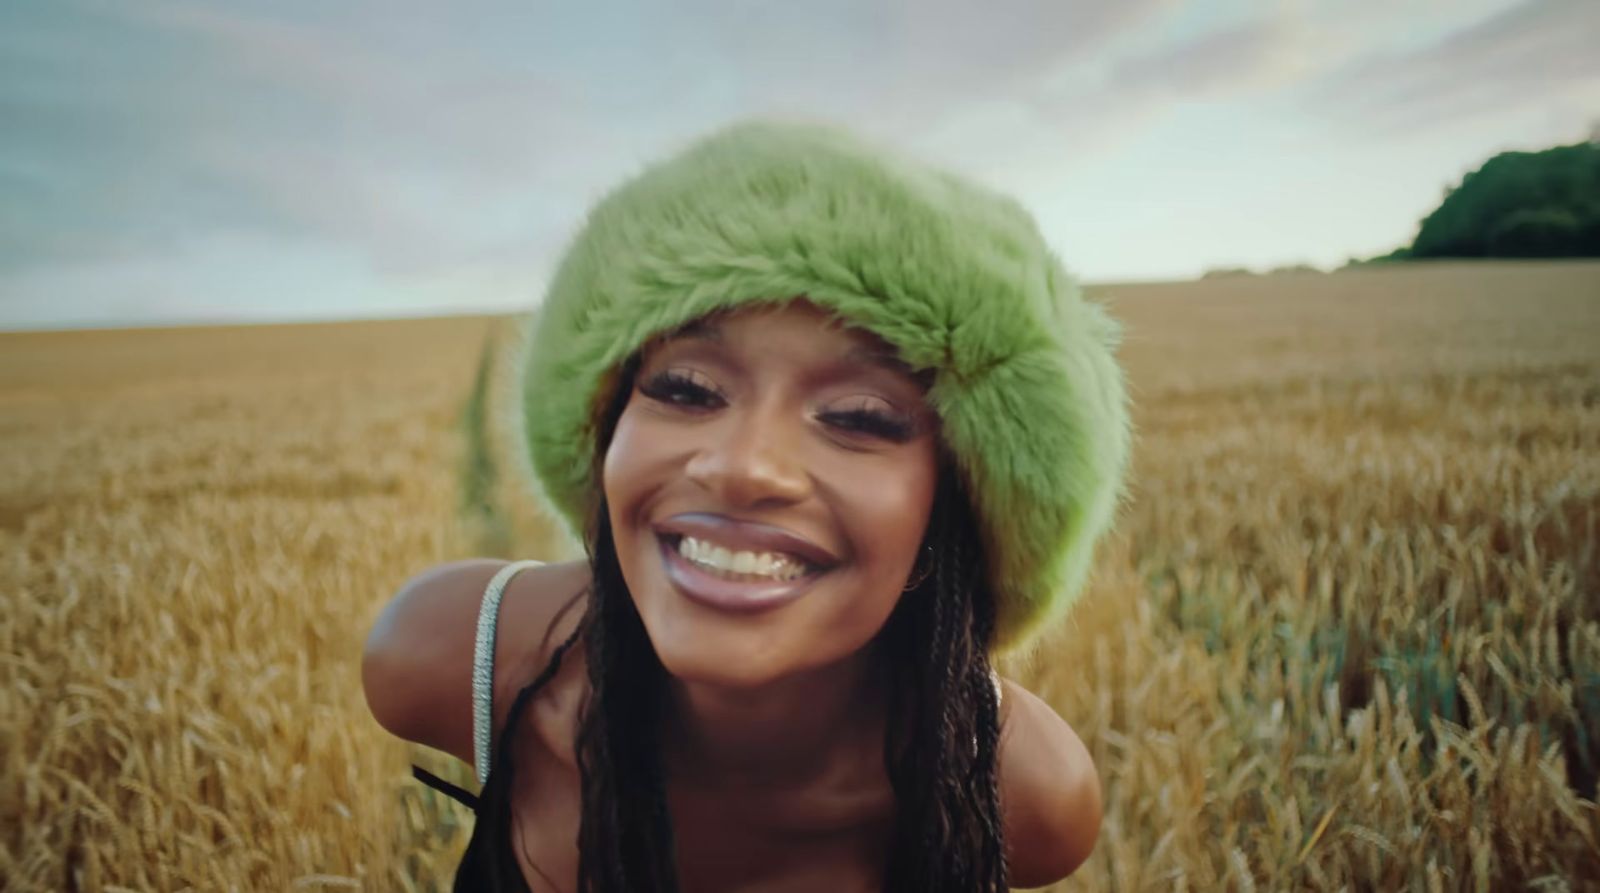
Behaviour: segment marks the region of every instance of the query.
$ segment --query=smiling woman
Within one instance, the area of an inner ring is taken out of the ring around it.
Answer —
[[[456,889],[994,891],[1049,883],[1071,872],[1092,849],[1100,818],[1099,785],[1085,749],[1068,724],[1030,693],[993,675],[990,655],[1023,646],[1073,601],[1121,496],[1130,432],[1113,322],[1081,296],[1016,203],[818,127],[747,123],[716,134],[619,188],[596,207],[553,281],[523,360],[528,446],[543,497],[586,541],[588,560],[559,566],[470,560],[416,576],[378,618],[362,660],[373,715],[390,731],[477,764],[482,793],[453,792],[479,813]]]
[[[820,667],[853,676],[866,646],[898,602],[928,523],[938,473],[936,425],[919,386],[909,374],[855,358],[876,340],[844,329],[807,303],[749,310],[648,348],[638,370],[635,394],[621,414],[605,458],[602,479],[621,570],[659,659],[682,687],[759,688]]]

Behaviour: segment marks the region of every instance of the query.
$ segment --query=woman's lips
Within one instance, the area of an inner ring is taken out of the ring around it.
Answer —
[[[749,613],[771,609],[794,601],[804,595],[825,571],[813,568],[804,575],[792,580],[735,580],[716,575],[698,567],[681,555],[677,549],[678,538],[674,536],[657,536],[658,546],[668,580],[684,595],[692,601],[718,610]]]
[[[707,541],[734,551],[773,552],[791,554],[810,565],[826,569],[839,563],[839,557],[830,550],[806,538],[784,528],[768,524],[736,520],[723,515],[704,512],[683,512],[652,525],[658,535],[677,537],[688,536]]]

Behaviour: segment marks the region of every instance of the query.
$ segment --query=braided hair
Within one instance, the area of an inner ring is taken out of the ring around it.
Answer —
[[[950,462],[943,464],[923,548],[929,572],[901,598],[873,645],[883,649],[890,672],[890,711],[883,756],[896,803],[891,847],[883,867],[885,890],[936,893],[1004,893],[1008,888],[998,779],[999,707],[988,658],[995,627],[995,599],[988,585],[979,525]],[[621,572],[605,502],[602,498],[591,518],[586,544],[592,575],[585,613],[573,638],[583,640],[590,691],[581,716],[576,749],[581,781],[578,889],[584,893],[674,893],[678,890],[673,829],[667,804],[660,733],[667,674],[652,645]],[[600,422],[599,452],[602,457],[630,393],[636,362],[629,362]],[[566,647],[557,650],[541,678],[518,695],[522,701],[555,672]]]

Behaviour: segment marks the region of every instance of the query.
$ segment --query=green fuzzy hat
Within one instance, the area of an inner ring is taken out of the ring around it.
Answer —
[[[890,155],[830,126],[750,122],[729,126],[635,176],[599,201],[569,248],[536,315],[522,363],[527,448],[543,495],[573,532],[581,531],[599,496],[592,474],[600,410],[613,396],[619,367],[650,338],[720,308],[803,297],[893,344],[911,367],[936,370],[929,398],[979,517],[998,608],[997,650],[1015,650],[1067,610],[1084,584],[1097,538],[1110,527],[1122,497],[1131,436],[1124,379],[1114,356],[1121,329],[1098,304],[1085,300],[1020,204],[965,180]]]

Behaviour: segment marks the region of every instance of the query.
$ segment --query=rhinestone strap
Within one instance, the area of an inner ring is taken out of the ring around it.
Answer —
[[[540,566],[542,562],[534,560],[523,560],[507,564],[490,581],[483,596],[478,617],[472,677],[474,721],[474,751],[476,776],[480,785],[486,783],[490,767],[492,728],[492,706],[496,628],[500,603],[506,586],[517,573],[526,568]]]

